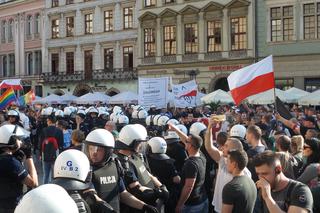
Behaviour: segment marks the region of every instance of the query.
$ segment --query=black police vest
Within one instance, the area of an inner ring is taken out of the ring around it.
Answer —
[[[138,179],[140,184],[143,186],[144,186],[154,189],[152,188],[156,188],[155,187],[149,175],[146,167],[144,163],[140,158],[140,157],[134,154],[135,155],[131,155],[133,156],[129,158],[129,160],[135,168],[135,170],[137,173],[136,175]]]
[[[120,212],[120,203],[119,188],[118,186],[120,179],[116,165],[115,161],[111,160],[104,166],[94,171],[93,172],[93,181],[92,181],[97,191],[100,198],[101,198],[112,206],[112,207],[116,212]]]

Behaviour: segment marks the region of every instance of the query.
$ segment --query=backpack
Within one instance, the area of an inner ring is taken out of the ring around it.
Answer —
[[[54,137],[46,137],[42,143],[42,160],[48,162],[54,162],[57,157],[59,153],[59,148],[57,139]]]

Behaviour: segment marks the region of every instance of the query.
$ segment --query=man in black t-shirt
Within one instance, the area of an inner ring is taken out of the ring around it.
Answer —
[[[260,191],[261,196],[259,200],[263,200],[262,203],[257,202],[255,209],[258,212],[302,212],[312,212],[313,204],[313,198],[310,190],[308,186],[299,182],[292,180],[288,178],[283,174],[281,165],[279,159],[277,159],[276,154],[271,151],[267,151],[255,156],[253,162],[259,179],[256,183],[257,187]]]
[[[227,213],[235,213],[239,212],[240,213],[244,212],[248,213],[252,213],[254,208],[255,200],[256,200],[257,192],[255,185],[251,178],[244,175],[243,171],[247,164],[248,158],[246,152],[242,150],[233,150],[229,151],[227,163],[228,172],[232,173],[233,179],[224,186],[222,196],[223,204],[222,208],[222,212]]]
[[[176,212],[200,212],[204,213],[208,212],[208,201],[206,193],[204,186],[205,176],[206,160],[200,153],[200,148],[203,142],[200,136],[190,135],[185,143],[186,145],[186,149],[190,157],[186,160],[181,173],[181,183],[182,189],[176,208]]]

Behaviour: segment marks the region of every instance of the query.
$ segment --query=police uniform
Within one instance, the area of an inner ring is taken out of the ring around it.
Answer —
[[[118,212],[120,212],[120,198],[119,194],[125,191],[125,186],[122,178],[121,169],[116,162],[116,160],[113,156],[107,163],[100,167],[94,166],[93,169],[92,181],[95,188],[98,193],[98,196],[111,205],[114,210]]]
[[[28,175],[28,173],[20,161],[17,160],[14,156],[6,154],[1,154],[0,157],[0,212],[10,212],[9,209],[13,212],[15,208],[23,194],[23,186],[22,182]]]

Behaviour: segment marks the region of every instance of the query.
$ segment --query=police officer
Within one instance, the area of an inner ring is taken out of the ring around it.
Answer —
[[[158,198],[165,200],[167,200],[169,196],[169,193],[166,188],[157,178],[150,174],[140,153],[137,152],[139,149],[142,141],[146,142],[147,138],[147,133],[146,128],[139,124],[129,124],[122,128],[119,134],[116,148],[120,149],[118,155],[120,161],[125,170],[125,183],[129,191],[138,198],[150,204],[155,204]]]
[[[74,149],[70,149],[63,152],[58,156],[55,162],[54,167],[54,178],[53,183],[61,186],[68,192],[71,197],[77,204],[80,213],[97,212],[112,212],[112,207],[104,201],[94,194],[96,194],[94,190],[91,186],[91,173],[90,164],[88,159],[86,155],[82,152]]]
[[[120,201],[136,209],[141,209],[148,212],[157,212],[156,208],[141,201],[136,198],[129,193],[126,189],[123,180],[122,175],[123,173],[120,164],[117,160],[113,154],[114,143],[115,144],[113,135],[108,131],[104,129],[97,129],[90,132],[86,138],[85,142],[86,144],[86,151],[92,166],[93,173],[92,177],[92,181],[95,188],[98,194],[98,196],[111,205],[116,212],[120,212]]]
[[[86,115],[84,110],[78,110],[76,116],[75,121],[76,119],[76,129],[81,130],[86,136],[90,132],[90,128],[88,123],[85,122],[85,119]]]
[[[10,109],[12,110],[9,110],[7,114],[8,119],[7,123],[6,121],[5,124],[9,124],[18,125],[23,128],[23,124],[20,121],[20,116],[18,111],[14,109]]]
[[[22,143],[18,138],[26,135],[26,131],[22,128],[16,125],[7,124],[0,127],[0,137],[1,135],[0,144],[0,213],[12,213],[21,198],[23,194],[23,183],[29,187],[36,187],[38,184],[38,180],[37,174],[32,158],[30,157],[26,159],[25,164],[27,166],[28,170],[22,164],[13,154],[21,148]],[[30,150],[28,155],[29,157],[31,154],[31,150]]]
[[[179,193],[179,189],[180,177],[174,165],[174,160],[169,158],[169,156],[165,154],[167,149],[167,143],[163,138],[159,137],[152,137],[148,142],[148,148],[147,157],[148,161],[151,171],[161,182],[161,183],[165,184],[170,192],[170,197],[165,207],[165,212],[169,213],[174,211],[178,199]]]
[[[46,184],[41,186],[29,192],[24,196],[19,204],[13,213],[24,213],[28,212],[37,213],[79,213],[76,203],[70,197],[66,191],[60,186],[53,184]]]

